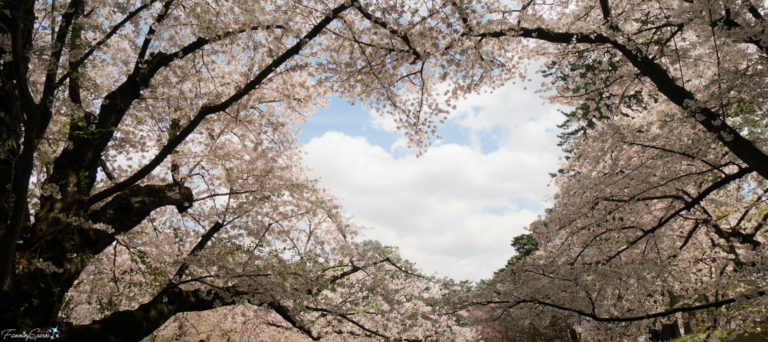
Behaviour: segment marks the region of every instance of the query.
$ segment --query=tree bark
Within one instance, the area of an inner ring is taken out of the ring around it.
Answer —
[[[108,316],[85,325],[69,325],[61,327],[61,337],[60,341],[65,342],[93,341],[114,342],[120,342],[139,341],[158,329],[169,319],[178,313],[210,310],[217,307],[235,304],[236,291],[232,289],[222,290],[182,290],[178,288],[173,288],[161,292],[150,301],[140,305],[137,309],[118,311],[113,313]]]

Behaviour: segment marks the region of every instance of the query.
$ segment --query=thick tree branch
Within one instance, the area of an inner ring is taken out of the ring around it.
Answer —
[[[609,5],[609,0],[599,0],[599,2],[603,18],[605,22],[611,21],[610,20],[611,14],[610,3]]]
[[[211,38],[199,38],[180,49],[171,53],[154,53],[143,63],[143,67],[137,68],[114,90],[105,96],[98,114],[98,119],[93,129],[79,138],[69,142],[68,146],[54,162],[54,171],[47,181],[67,188],[72,185],[77,185],[80,191],[87,193],[95,180],[96,172],[101,154],[111,139],[117,126],[134,101],[140,97],[142,90],[147,88],[155,74],[176,60],[181,59],[199,50],[207,45],[244,32],[260,29],[275,28],[271,26],[255,26],[248,29],[227,32]],[[86,184],[71,184],[73,175],[86,172],[87,180]],[[126,185],[112,194],[127,189]]]
[[[118,87],[104,97],[96,122],[77,134],[71,135],[66,147],[55,160],[52,174],[47,178],[46,183],[58,185],[62,195],[60,199],[45,197],[41,198],[41,212],[52,213],[57,211],[68,212],[83,210],[82,205],[87,204],[87,196],[95,182],[101,155],[111,139],[117,126],[134,101],[140,97],[142,90],[147,88],[155,74],[174,61],[194,53],[207,45],[244,32],[262,29],[281,28],[277,26],[254,26],[249,28],[226,32],[211,38],[201,37],[172,53],[154,53],[139,68],[135,68]],[[127,189],[138,180],[119,187],[112,195]],[[44,217],[38,221],[44,224],[38,226],[45,226],[46,218]],[[182,139],[177,139],[177,145]]]
[[[750,0],[747,0],[744,2],[748,4],[748,11],[753,18],[757,20],[762,22],[765,18],[763,16]]]
[[[138,341],[149,335],[161,326],[169,319],[178,313],[210,310],[217,307],[236,304],[236,298],[245,294],[234,288],[227,288],[218,290],[210,289],[184,290],[177,288],[173,288],[161,292],[151,300],[132,310],[117,311],[101,319],[85,325],[66,326],[61,328],[61,342],[80,341],[129,342]]]
[[[87,239],[84,239],[82,249],[91,253],[95,255],[99,253],[113,242],[116,235],[127,232],[143,221],[152,211],[164,206],[173,205],[181,214],[191,207],[194,199],[190,188],[175,183],[160,185],[135,185],[115,196],[101,207],[89,213],[89,219],[95,223],[103,223],[109,225],[115,232],[109,233],[100,230],[88,229]]]
[[[71,102],[80,110],[82,110],[82,101],[80,91],[80,80],[78,67],[73,65],[74,61],[73,59],[77,57],[75,51],[79,51],[82,47],[81,39],[83,27],[81,23],[74,22],[72,29],[72,32],[70,36],[69,50],[70,55],[69,60],[69,70],[73,72],[73,76],[69,79],[68,96]],[[82,8],[80,8],[75,19],[82,14]],[[77,124],[75,120],[70,120],[70,125]],[[77,116],[73,114],[73,118]],[[71,133],[74,130],[70,130]]]
[[[421,53],[413,46],[411,41],[408,36],[404,33],[393,27],[387,23],[382,19],[375,16],[368,11],[363,8],[361,3],[357,0],[353,0],[352,2],[355,9],[365,18],[376,25],[386,30],[390,33],[399,38],[408,48],[414,56],[414,62],[418,60],[423,60]]]
[[[4,70],[10,74],[7,80],[11,84],[15,82],[16,86],[14,88],[22,109],[27,116],[36,114],[37,106],[32,95],[27,78],[27,73],[29,69],[29,57],[28,52],[32,42],[32,34],[35,22],[34,5],[35,1],[30,0],[20,1],[5,1],[0,5],[3,11],[1,18],[3,19],[4,27],[0,27],[3,33],[9,34],[11,39],[11,44],[10,51],[5,51],[5,47],[2,48],[5,56],[9,52],[12,58],[9,62],[3,62]]]
[[[731,16],[730,10],[726,9],[725,16],[717,20],[710,21],[710,25],[713,29],[721,24],[728,30],[737,30],[743,28],[742,24],[734,20]],[[765,57],[768,57],[768,45],[766,45],[762,36],[748,36],[746,37],[741,37],[745,43],[751,44],[757,48],[763,53]],[[749,12],[754,18],[762,22],[762,17],[755,7],[750,5]]]
[[[42,93],[39,104],[45,107],[50,107],[50,101],[56,89],[56,81],[59,68],[59,64],[62,53],[66,44],[66,40],[70,33],[70,28],[77,15],[81,12],[84,5],[82,0],[71,0],[64,12],[61,16],[62,20],[57,30],[53,48],[48,63]],[[42,134],[50,121],[50,117],[46,118],[41,118],[38,129],[39,134]]]
[[[67,6],[65,11],[62,15],[62,20],[57,30],[47,65],[46,75],[43,84],[42,93],[39,104],[33,104],[26,79],[28,67],[27,51],[15,51],[25,46],[16,46],[18,42],[13,42],[15,35],[21,32],[12,32],[12,48],[14,57],[19,56],[26,65],[15,65],[21,70],[17,70],[17,78],[22,79],[17,90],[22,100],[22,104],[27,103],[24,113],[24,134],[21,153],[13,168],[13,183],[11,191],[14,197],[9,222],[0,233],[0,249],[4,250],[0,256],[0,286],[5,292],[10,286],[10,277],[15,265],[15,254],[17,241],[21,235],[22,225],[29,220],[27,204],[29,180],[32,173],[35,152],[39,144],[40,139],[45,132],[52,118],[52,97],[55,91],[54,85],[56,78],[62,53],[72,24],[83,5],[82,0],[72,0]],[[21,13],[23,9],[13,9],[19,11],[17,20],[24,18],[33,20],[29,23],[20,23],[22,27],[27,26],[31,27],[34,23],[34,15],[27,17],[28,13]],[[23,2],[31,6],[26,11],[33,11],[34,2]],[[15,31],[22,28],[18,26]]]
[[[583,44],[608,45],[620,52],[634,67],[653,83],[660,92],[671,101],[690,115],[704,128],[715,136],[726,148],[765,178],[768,179],[768,155],[748,140],[738,131],[723,121],[717,113],[711,109],[702,105],[695,95],[685,88],[677,84],[664,67],[648,57],[607,36],[599,34],[560,32],[542,28],[521,28],[487,32],[473,35],[480,38],[493,37],[518,37],[535,39],[557,44],[571,44],[578,43]]]
[[[0,55],[5,56],[11,55],[11,60],[0,60],[0,109],[4,115],[0,115],[0,134],[6,142],[0,151],[0,214],[0,294],[0,301],[4,302],[6,293],[9,289],[11,275],[15,267],[15,254],[16,246],[28,208],[26,203],[28,187],[37,140],[33,138],[36,121],[29,119],[37,116],[37,106],[34,102],[26,76],[29,69],[29,57],[27,53],[32,43],[32,34],[35,22],[34,1],[20,1],[0,1],[0,33],[10,36],[11,46],[0,46]]]
[[[150,25],[148,29],[137,56],[135,67],[137,69],[141,67],[140,64],[145,60],[146,54],[156,32],[156,30],[165,19],[169,13],[174,0],[168,0],[163,3],[161,11],[156,18],[153,24]]]

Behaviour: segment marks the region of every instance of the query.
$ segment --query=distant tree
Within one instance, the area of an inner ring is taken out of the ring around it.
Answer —
[[[534,237],[530,234],[522,234],[513,238],[511,245],[515,251],[517,253],[509,258],[507,262],[503,268],[496,271],[493,275],[497,276],[506,269],[516,264],[529,257],[538,250],[538,243]]]
[[[534,237],[530,234],[522,234],[513,238],[511,245],[513,247],[517,254],[510,259],[507,264],[515,263],[519,261],[532,255],[538,250],[538,243]]]

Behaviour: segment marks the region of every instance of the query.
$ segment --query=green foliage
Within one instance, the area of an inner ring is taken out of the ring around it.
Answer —
[[[522,260],[530,256],[539,249],[538,242],[531,234],[523,234],[518,236],[517,236],[512,240],[511,245],[515,250],[517,254],[508,260],[507,265],[508,266],[518,263]]]
[[[511,245],[519,255],[516,257],[523,258],[528,257],[538,250],[538,243],[536,239],[530,234],[522,234],[514,238]]]
[[[455,322],[457,326],[462,327],[467,327],[468,325],[468,324],[467,320],[460,317],[456,317]]]
[[[559,144],[568,155],[572,152],[567,145],[575,138],[585,134],[594,127],[597,122],[609,119],[618,115],[629,116],[623,109],[640,110],[647,108],[645,96],[640,89],[626,89],[620,94],[616,94],[610,90],[610,86],[624,76],[617,75],[621,64],[621,56],[609,51],[598,57],[587,54],[579,54],[576,62],[563,60],[553,60],[547,64],[542,72],[543,76],[550,78],[553,85],[564,87],[564,92],[580,102],[569,112],[562,112],[566,118],[558,127],[563,131],[557,136],[560,140]],[[600,74],[602,77],[593,77]]]
[[[515,250],[517,254],[511,257],[507,262],[506,266],[502,269],[495,272],[497,274],[505,269],[510,267],[518,263],[527,258],[537,251],[538,251],[539,247],[538,241],[530,234],[524,234],[516,236],[512,241],[511,245]]]
[[[710,335],[710,339],[707,340],[739,342],[757,342],[768,341],[768,332],[764,328],[762,332],[743,335],[737,335],[719,330],[716,331]],[[688,335],[668,341],[666,342],[681,342],[700,341],[706,338],[707,334],[705,333],[697,333]]]
[[[393,254],[393,253],[397,252],[397,247],[393,246],[382,246],[382,248],[385,254],[386,255],[388,256]]]

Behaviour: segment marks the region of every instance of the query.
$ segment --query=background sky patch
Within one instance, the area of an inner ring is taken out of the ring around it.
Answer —
[[[509,244],[514,236],[525,233],[525,227],[549,206],[549,198],[553,194],[549,174],[557,169],[561,152],[557,145],[557,126],[563,119],[556,106],[544,102],[540,95],[519,85],[509,84],[491,93],[473,95],[460,102],[445,124],[438,127],[438,134],[444,138],[436,142],[418,159],[414,151],[406,148],[406,143],[390,118],[381,116],[358,105],[352,106],[339,99],[332,99],[329,107],[314,114],[301,128],[300,139],[304,145],[305,165],[311,169],[310,176],[319,178],[321,184],[340,198],[346,213],[352,215],[355,223],[371,228],[364,232],[364,237],[378,240],[385,244],[398,247],[402,256],[414,262],[427,273],[435,273],[457,279],[479,280],[488,278],[515,253]]]

